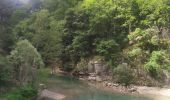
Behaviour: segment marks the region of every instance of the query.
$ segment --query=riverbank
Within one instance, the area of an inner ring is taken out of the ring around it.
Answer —
[[[109,91],[105,91],[104,89],[100,89],[93,86],[89,84],[87,84],[91,82],[83,81],[82,81],[75,77],[68,75],[57,74],[53,75],[50,75],[46,84],[46,89],[42,89],[45,91],[41,92],[42,94],[40,98],[41,100],[41,97],[46,97],[42,99],[49,100],[49,97],[50,98],[54,98],[55,96],[56,95],[61,94],[65,96],[66,97],[62,100],[153,100],[146,97],[141,96],[137,97],[138,96],[123,95],[120,93],[113,93]],[[47,97],[48,99],[46,99]]]
[[[82,77],[75,76],[78,78],[89,85],[90,86],[94,87],[101,90],[109,92],[114,94],[115,93],[119,93],[123,95],[128,95],[138,97],[142,96],[152,98],[154,100],[170,100],[170,88],[165,88],[155,87],[139,86],[132,86],[126,87],[119,84],[116,84],[109,81],[102,81],[99,79],[97,79],[98,81],[93,80],[93,77],[90,81],[89,79],[90,78],[86,76],[84,77],[80,76]],[[71,74],[63,72],[64,71],[59,71],[58,73],[63,75],[70,76]]]
[[[135,86],[127,87],[116,84],[108,86],[105,85],[106,82],[90,82],[87,80],[83,80],[85,81],[91,86],[95,87],[96,88],[101,89],[105,91],[108,91],[114,93],[120,93],[125,95],[138,96],[143,96],[148,97],[154,100],[170,100],[170,88],[165,88],[155,87],[139,86]]]

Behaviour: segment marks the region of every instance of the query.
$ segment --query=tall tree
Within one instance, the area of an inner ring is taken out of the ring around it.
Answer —
[[[44,64],[42,60],[41,56],[28,40],[23,40],[19,41],[14,49],[13,51],[12,49],[10,56],[9,55],[9,60],[10,60],[13,66],[13,70],[14,74],[13,72],[14,79],[18,80],[19,81],[21,85],[25,85],[29,83],[32,84],[34,84],[36,81],[36,75],[37,77],[36,73],[38,72],[36,72],[38,68],[40,68],[44,66]]]

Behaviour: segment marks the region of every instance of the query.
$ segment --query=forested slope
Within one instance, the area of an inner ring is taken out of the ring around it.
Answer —
[[[23,68],[31,67],[31,70],[39,68],[44,65],[43,61],[47,67],[57,64],[64,70],[70,72],[75,71],[77,64],[84,60],[88,60],[96,56],[105,61],[110,70],[122,73],[129,73],[126,71],[138,70],[135,74],[136,84],[140,84],[139,80],[146,81],[152,79],[157,82],[166,82],[166,76],[164,72],[170,71],[170,45],[170,1],[168,0],[31,0],[27,3],[23,3],[16,0],[0,0],[0,52],[1,56],[0,67],[0,83],[15,79],[23,84],[27,83],[28,81],[22,79]],[[123,70],[122,66],[117,66],[123,63],[127,63],[129,70],[121,71]],[[151,78],[143,79],[141,77],[146,75]],[[22,72],[17,77],[18,72]],[[30,56],[28,53],[30,50]],[[29,77],[29,74],[25,75]],[[21,68],[17,70],[16,68]]]

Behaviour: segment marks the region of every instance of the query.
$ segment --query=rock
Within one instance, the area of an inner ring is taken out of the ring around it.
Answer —
[[[88,79],[88,81],[96,81],[96,77],[89,76]]]
[[[113,86],[118,87],[120,85],[118,84],[113,84]]]
[[[102,62],[96,61],[94,63],[95,72],[98,76],[99,75],[103,72],[103,66]]]
[[[131,45],[135,43],[133,41],[129,41],[129,45]]]
[[[102,84],[105,86],[106,86],[110,87],[113,86],[113,83],[107,82],[106,81]]]
[[[107,87],[108,86],[110,87],[114,85],[111,83],[107,83]]]
[[[84,81],[85,79],[84,78],[80,78],[78,79]]]
[[[42,84],[39,84],[40,89],[46,89],[46,85],[41,83]]]
[[[88,74],[92,77],[95,77],[97,75],[94,73],[90,73]]]
[[[102,78],[98,76],[96,78],[97,83],[98,82],[102,82]]]
[[[66,96],[62,94],[57,93],[44,89],[46,90],[43,90],[37,99],[38,100],[63,100]]]
[[[137,88],[131,88],[127,90],[132,93],[132,92],[136,92],[137,90]]]
[[[85,75],[85,73],[83,72],[79,72],[79,75]]]
[[[91,73],[95,71],[94,65],[92,61],[91,60],[88,64],[88,72],[89,72]]]
[[[103,83],[103,87],[104,85],[106,87],[108,82],[104,81]]]

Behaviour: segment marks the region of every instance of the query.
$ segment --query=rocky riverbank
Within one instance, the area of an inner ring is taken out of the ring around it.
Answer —
[[[154,87],[142,86],[138,86],[132,85],[127,87],[120,84],[114,83],[111,79],[111,77],[107,76],[103,76],[97,75],[94,73],[89,73],[88,75],[84,75],[84,73],[80,73],[80,75],[79,76],[75,76],[78,77],[80,80],[84,81],[89,84],[89,85],[97,88],[100,89],[114,93],[118,93],[130,95],[137,96],[145,96],[153,98],[153,100],[170,100],[170,88],[168,87],[161,88],[159,87]],[[60,70],[60,72],[62,75],[63,73],[62,71],[62,74]]]
[[[98,75],[95,79],[95,77],[91,78],[93,77],[89,78],[80,78],[80,80],[86,81],[89,85],[97,88],[105,90],[111,92],[115,93],[119,93],[126,94],[135,95],[139,94],[137,90],[136,86],[128,86],[128,87],[115,83],[114,83],[110,81],[105,81],[107,80],[103,81],[101,78],[100,79]]]
[[[104,81],[100,76],[96,76],[92,74],[90,76],[82,77],[82,75],[79,79],[87,82],[89,85],[97,88],[100,89],[114,93],[118,93],[131,95],[136,96],[146,96],[152,98],[154,100],[170,100],[170,88],[166,87],[166,88],[155,87],[139,86],[132,85],[127,87],[116,83],[114,83],[110,81],[105,79]]]

